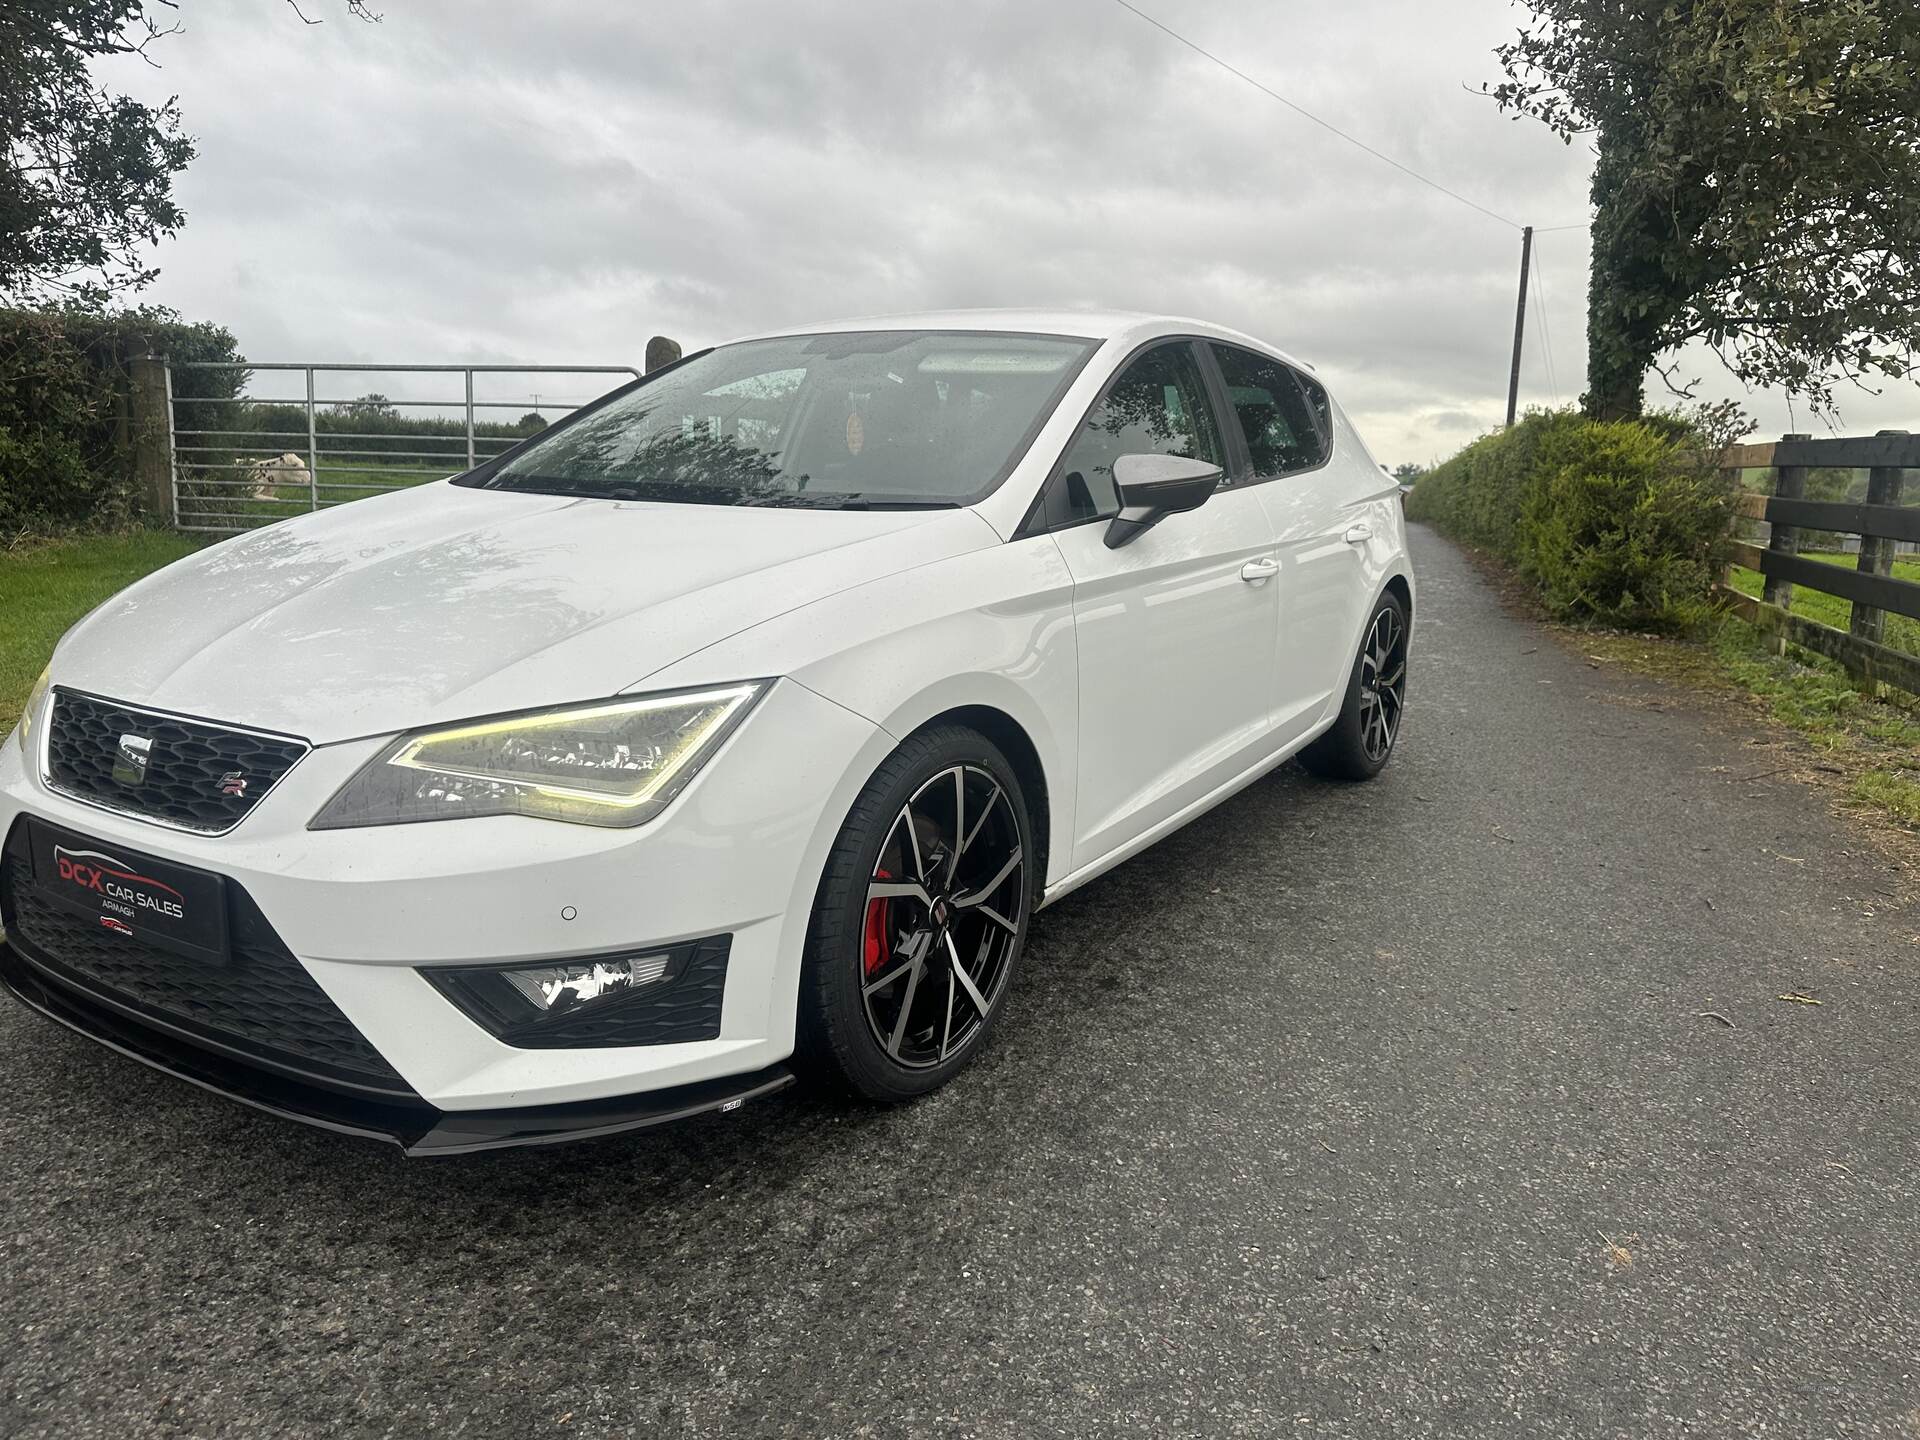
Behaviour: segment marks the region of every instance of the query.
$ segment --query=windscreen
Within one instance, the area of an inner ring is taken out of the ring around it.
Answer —
[[[475,483],[490,488],[607,498],[733,505],[800,505],[871,508],[964,505],[981,499],[1003,480],[1094,348],[1094,342],[1070,337],[952,332],[890,331],[791,337],[738,343],[697,356],[530,445]]]

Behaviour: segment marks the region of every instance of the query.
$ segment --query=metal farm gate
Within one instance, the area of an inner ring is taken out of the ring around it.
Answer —
[[[166,362],[167,453],[173,521],[180,530],[233,534],[300,513],[446,477],[489,459],[613,387],[642,373],[628,366],[499,366]],[[251,394],[261,376],[268,377],[262,394]]]

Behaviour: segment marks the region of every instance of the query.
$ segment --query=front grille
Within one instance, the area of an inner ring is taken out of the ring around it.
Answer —
[[[261,734],[163,714],[56,688],[48,727],[47,774],[51,787],[80,799],[174,827],[205,833],[222,833],[237,825],[310,748],[303,740]],[[115,779],[121,741],[127,735],[151,741],[142,779]]]
[[[107,930],[48,901],[34,883],[21,824],[0,861],[0,914],[10,943],[21,958],[61,982],[148,1018],[322,1082],[412,1097],[414,1092],[336,1007],[284,945],[245,891],[227,881],[230,957],[224,962],[189,958]]]

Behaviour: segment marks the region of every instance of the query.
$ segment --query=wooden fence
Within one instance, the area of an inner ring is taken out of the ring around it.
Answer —
[[[1883,682],[1920,695],[1920,656],[1884,644],[1887,613],[1920,620],[1920,584],[1893,577],[1893,563],[1899,542],[1920,543],[1920,508],[1901,506],[1905,469],[1920,469],[1920,438],[1901,432],[1883,432],[1875,437],[1819,440],[1791,434],[1776,443],[1733,446],[1720,459],[1725,469],[1774,468],[1776,479],[1772,495],[1745,493],[1736,501],[1736,513],[1770,525],[1768,546],[1734,541],[1732,558],[1764,576],[1764,598],[1755,599],[1723,583],[1719,591],[1732,608],[1774,634],[1834,659],[1863,682]],[[1835,468],[1870,470],[1865,503],[1828,502],[1804,498],[1808,471]],[[1794,585],[1802,585],[1852,602],[1850,629],[1844,631],[1789,613]],[[1856,570],[1809,559],[1800,555],[1802,530],[1858,535],[1862,541]]]

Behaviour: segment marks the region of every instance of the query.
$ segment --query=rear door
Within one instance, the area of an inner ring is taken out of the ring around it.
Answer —
[[[1333,452],[1332,415],[1324,387],[1281,361],[1237,346],[1212,341],[1211,350],[1248,457],[1250,492],[1260,498],[1272,527],[1280,569],[1275,588],[1278,609],[1273,701],[1276,744],[1284,744],[1306,732],[1324,715],[1354,652],[1368,594],[1365,548],[1371,531],[1364,496]]]
[[[1053,533],[1073,577],[1081,698],[1074,868],[1089,864],[1139,836],[1244,770],[1271,747],[1272,663],[1279,642],[1273,530],[1259,497],[1246,487],[1228,484],[1193,512],[1168,517],[1131,543],[1112,550],[1103,543],[1108,521],[1119,509],[1112,465],[1122,454],[1161,453],[1229,465],[1224,430],[1197,341],[1159,341],[1124,364],[1063,455],[1036,512]]]

